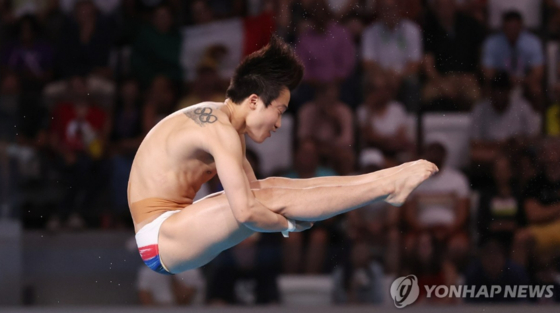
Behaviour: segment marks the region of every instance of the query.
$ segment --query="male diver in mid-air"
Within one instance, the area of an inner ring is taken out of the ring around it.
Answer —
[[[171,274],[203,266],[223,251],[239,243],[256,232],[282,232],[286,237],[289,232],[300,232],[312,227],[313,223],[358,208],[375,201],[383,201],[399,207],[415,188],[439,169],[433,163],[421,160],[366,174],[354,176],[338,176],[301,179],[274,177],[258,180],[245,156],[245,134],[259,144],[280,127],[282,114],[287,110],[291,91],[300,83],[304,68],[289,46],[274,36],[268,45],[245,58],[233,75],[223,103],[205,102],[177,111],[164,118],[150,130],[139,147],[132,165],[128,186],[128,200],[136,233],[136,239],[142,259],[154,271],[164,274]],[[193,198],[202,185],[218,173],[224,191],[212,194],[193,203]]]

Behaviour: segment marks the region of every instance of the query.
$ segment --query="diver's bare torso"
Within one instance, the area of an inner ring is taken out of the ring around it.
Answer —
[[[136,232],[162,214],[166,210],[154,210],[144,207],[135,207],[131,204],[145,199],[152,198],[164,199],[185,205],[192,204],[194,197],[201,186],[216,174],[216,168],[213,157],[207,152],[207,148],[216,138],[213,131],[205,131],[211,123],[220,123],[232,126],[226,113],[227,108],[224,103],[204,102],[193,106],[179,110],[166,117],[153,127],[143,140],[134,158],[128,184],[128,202],[131,212]],[[240,135],[241,143],[245,145],[244,136]]]

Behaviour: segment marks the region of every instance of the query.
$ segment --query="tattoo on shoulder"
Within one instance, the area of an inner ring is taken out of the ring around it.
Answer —
[[[190,118],[194,121],[199,125],[203,127],[205,123],[212,123],[216,122],[218,118],[214,115],[212,114],[213,110],[212,108],[208,107],[204,107],[202,108],[197,108],[193,110],[188,110],[184,112],[185,115]]]

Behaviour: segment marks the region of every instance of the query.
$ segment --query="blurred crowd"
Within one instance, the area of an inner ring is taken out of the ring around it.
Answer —
[[[170,278],[141,270],[138,283],[141,303],[191,303],[203,287],[206,304],[281,303],[277,279],[280,274],[332,274],[334,303],[382,303],[387,281],[406,274],[416,274],[421,285],[466,283],[472,285],[555,284],[555,298],[547,301],[560,301],[559,259],[560,233],[560,103],[560,0],[132,0],[0,0],[0,218],[18,218],[29,229],[38,228],[55,232],[85,229],[132,229],[126,195],[128,176],[135,153],[143,137],[158,121],[174,111],[204,101],[223,101],[233,67],[245,56],[265,45],[274,33],[292,45],[306,68],[302,84],[293,92],[287,116],[291,120],[286,147],[290,159],[277,162],[286,165],[270,169],[270,156],[248,149],[247,156],[260,179],[270,175],[297,178],[368,173],[422,157],[436,164],[441,170],[412,193],[403,207],[393,207],[380,202],[315,224],[309,231],[291,234],[287,240],[278,234],[257,234],[224,253],[203,269]],[[423,135],[428,116],[467,116],[469,123],[462,140]],[[222,189],[218,177],[204,185],[197,198]],[[454,147],[463,144],[468,148],[462,157],[466,162],[450,162]],[[419,301],[452,302],[456,299],[425,299]],[[517,301],[495,298],[491,301]]]

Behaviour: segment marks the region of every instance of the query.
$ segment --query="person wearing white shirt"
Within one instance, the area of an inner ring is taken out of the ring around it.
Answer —
[[[381,78],[373,80],[365,89],[366,91],[365,103],[357,108],[356,116],[359,127],[359,136],[361,140],[362,148],[371,148],[379,150],[385,158],[398,163],[398,161],[406,161],[406,154],[413,151],[414,145],[408,138],[408,120],[405,108],[401,103],[393,99],[393,93],[388,82]]]
[[[515,150],[526,146],[536,139],[540,132],[541,118],[523,98],[511,94],[512,84],[506,72],[499,72],[491,82],[490,99],[482,101],[476,105],[472,113],[470,135],[471,182],[478,188],[484,188],[488,182],[491,165],[499,152],[509,153],[509,151],[499,151],[504,149]]]
[[[365,29],[362,35],[362,56],[367,78],[377,75],[381,75],[390,81],[396,89],[401,88],[407,109],[411,110],[417,104],[413,92],[420,92],[414,89],[417,84],[417,76],[420,66],[422,55],[422,39],[420,28],[412,21],[405,19],[401,19],[397,0],[381,0],[379,4],[380,21],[373,24]]]
[[[436,164],[441,170],[411,193],[411,199],[404,204],[403,209],[405,220],[412,234],[416,234],[427,231],[439,242],[445,245],[450,260],[457,266],[462,266],[469,249],[469,238],[467,226],[470,204],[470,189],[468,180],[460,171],[448,166],[444,166],[447,153],[447,149],[442,139],[432,139],[424,149],[424,158]]]

